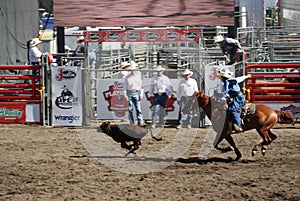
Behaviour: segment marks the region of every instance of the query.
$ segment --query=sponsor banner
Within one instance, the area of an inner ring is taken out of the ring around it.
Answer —
[[[0,123],[32,123],[41,122],[40,115],[40,105],[38,104],[33,104],[25,102],[1,102],[0,105]]]
[[[52,67],[51,71],[52,75],[52,126],[82,126],[83,119],[82,96],[82,74],[79,66],[73,67]]]
[[[84,32],[85,42],[178,42],[185,41],[198,42],[200,39],[200,30],[195,29],[187,30],[160,30],[151,29],[147,30],[117,30],[95,31],[88,31]]]
[[[128,111],[127,102],[124,96],[123,80],[119,79],[102,79],[97,81],[97,119],[128,119]],[[173,94],[171,98],[167,100],[167,104],[166,109],[167,115],[164,120],[177,120],[179,107],[177,103],[176,93],[178,86],[179,79],[170,79],[171,83],[173,87]],[[143,98],[141,102],[141,106],[144,119],[151,119],[152,111],[152,107],[153,99],[149,95],[149,90],[151,79],[143,79],[143,87],[144,91]],[[135,119],[136,117],[135,113],[134,115]]]
[[[0,123],[26,123],[26,109],[25,111],[26,106],[26,102],[22,103],[23,102],[1,102],[0,105]]]

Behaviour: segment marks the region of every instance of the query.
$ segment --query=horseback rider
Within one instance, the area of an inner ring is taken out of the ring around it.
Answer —
[[[233,125],[236,132],[237,133],[243,132],[241,119],[239,111],[241,109],[245,102],[245,98],[242,92],[241,91],[239,84],[248,78],[252,77],[251,76],[250,74],[245,76],[241,76],[236,78],[231,76],[234,74],[229,70],[225,68],[220,68],[222,69],[218,70],[217,74],[219,78],[223,83],[223,85],[221,93],[223,97],[227,100],[228,104],[228,110],[233,117]]]

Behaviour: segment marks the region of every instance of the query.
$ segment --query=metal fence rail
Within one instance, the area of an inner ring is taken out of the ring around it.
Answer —
[[[250,58],[254,58],[250,62],[300,62],[300,27],[278,27],[260,28],[248,27],[246,28],[238,28],[237,38],[245,49]]]

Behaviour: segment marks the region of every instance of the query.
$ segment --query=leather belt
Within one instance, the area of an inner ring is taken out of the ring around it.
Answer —
[[[166,93],[163,93],[159,92],[154,94],[154,95],[163,96],[161,95],[166,95]]]
[[[133,93],[137,93],[139,91],[137,90],[126,90],[129,92]]]

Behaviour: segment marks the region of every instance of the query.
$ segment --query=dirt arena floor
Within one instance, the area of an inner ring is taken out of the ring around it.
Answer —
[[[125,157],[126,151],[104,134],[97,131],[97,125],[87,128],[62,128],[44,127],[36,125],[12,125],[0,124],[0,200],[11,201],[22,200],[40,200],[44,201],[63,200],[170,200],[210,200],[214,201],[223,200],[271,200],[281,200],[300,201],[300,125],[277,125],[273,131],[278,137],[270,146],[264,158],[259,152],[252,158],[251,153],[252,146],[258,141],[258,134],[253,130],[233,137],[244,156],[239,162],[232,161],[235,157],[234,152],[224,153],[211,149],[210,143],[214,135],[209,128],[178,129],[173,128],[155,129],[153,134],[162,136],[163,140],[158,142],[146,136],[136,156],[131,153]]]

